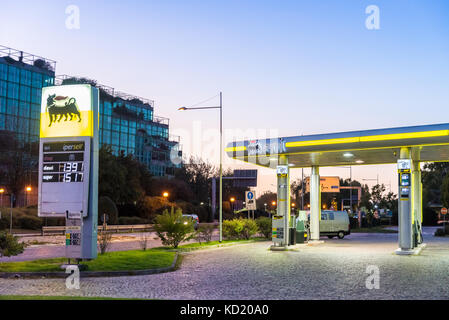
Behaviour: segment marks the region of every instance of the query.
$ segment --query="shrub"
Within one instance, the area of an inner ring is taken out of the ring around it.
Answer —
[[[247,239],[247,240],[251,238],[251,237],[259,232],[259,229],[257,224],[255,220],[251,219],[242,219],[243,221],[243,229],[241,234],[241,238]]]
[[[126,217],[119,217],[118,219],[118,223],[121,225],[131,225],[142,224],[146,224],[147,222],[148,221],[139,217],[128,217],[124,216]]]
[[[42,221],[40,218],[33,216],[24,215],[17,218],[17,226],[18,226],[23,229],[27,229],[36,230],[41,228],[42,226]]]
[[[261,217],[256,220],[256,221],[259,231],[265,238],[270,239],[271,239],[272,233],[272,219],[267,217]]]
[[[0,257],[5,256],[9,257],[17,255],[23,253],[25,248],[25,244],[24,243],[20,243],[18,242],[18,238],[6,232],[0,232]]]
[[[231,220],[227,220],[223,221],[222,227],[223,237],[229,240],[234,239],[239,239],[243,230],[243,219],[235,219]]]
[[[201,243],[201,241],[205,241],[207,243],[211,241],[212,235],[214,228],[214,226],[212,225],[203,225],[198,228],[198,229],[196,237],[199,243]]]
[[[0,230],[4,230],[8,228],[9,226],[9,221],[5,218],[1,218],[0,221]]]
[[[104,226],[98,234],[98,246],[100,250],[100,254],[102,255],[106,252],[110,245],[112,241],[112,234],[105,229]]]
[[[259,232],[257,224],[254,220],[250,219],[246,219],[238,218],[240,219],[227,220],[223,221],[223,235],[227,240],[234,239],[248,239],[255,234]]]
[[[103,214],[107,214],[108,216],[108,221],[107,219],[108,224],[112,224],[113,225],[118,223],[118,212],[117,208],[115,204],[109,197],[105,196],[101,196],[99,199],[98,206],[98,216],[99,222],[101,221]]]
[[[164,210],[163,214],[156,217],[156,223],[154,227],[158,236],[161,240],[163,245],[170,246],[176,249],[180,243],[184,241],[187,241],[193,238],[195,234],[193,222],[189,219],[182,216],[182,212],[179,208],[175,211],[173,207],[169,213],[168,210]]]

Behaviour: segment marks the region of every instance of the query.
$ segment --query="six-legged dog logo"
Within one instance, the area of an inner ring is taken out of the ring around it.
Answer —
[[[49,121],[50,119],[49,127],[56,122],[60,122],[64,116],[64,121],[74,121],[78,118],[78,122],[81,122],[81,115],[75,98],[66,96],[56,96],[56,94],[48,96],[47,100],[47,104],[46,108],[49,115]]]

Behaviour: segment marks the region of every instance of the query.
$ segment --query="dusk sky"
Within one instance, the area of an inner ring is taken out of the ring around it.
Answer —
[[[225,143],[237,139],[300,135],[449,122],[449,1],[378,1],[145,1],[2,1],[0,16],[0,44],[58,61],[55,73],[89,77],[118,90],[155,100],[155,115],[169,117],[171,134],[180,135],[185,155],[194,154],[218,165],[218,111],[177,112],[179,106],[191,106],[223,91]],[[397,191],[395,165],[353,167],[353,178],[360,180],[364,178],[375,179],[378,173],[381,183],[392,184],[393,191]],[[379,6],[380,30],[367,30],[365,8],[370,5]],[[80,29],[66,28],[66,8],[70,5],[78,6],[80,14]],[[260,170],[258,191],[274,189],[275,179],[274,171]],[[324,168],[321,175],[338,175],[345,178],[349,176],[349,168]],[[252,168],[226,158],[225,166]],[[216,97],[203,105],[218,105]],[[301,174],[300,170],[293,170],[293,179]]]

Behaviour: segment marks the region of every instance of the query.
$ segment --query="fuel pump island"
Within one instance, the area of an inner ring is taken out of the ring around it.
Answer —
[[[95,259],[97,255],[98,185],[98,160],[99,95],[98,88],[85,84],[45,87],[42,91],[40,134],[39,167],[38,216],[49,218],[65,218],[66,224],[66,257],[79,260],[86,259]]]
[[[398,245],[397,254],[409,255],[418,253],[424,246],[421,228],[422,222],[422,203],[421,162],[449,161],[449,123],[441,124],[391,128],[310,135],[230,142],[225,149],[228,156],[235,159],[265,167],[275,169],[277,177],[277,211],[273,218],[273,250],[285,249],[295,242],[294,233],[294,224],[290,215],[290,183],[289,174],[291,169],[311,167],[310,188],[310,242],[318,242],[320,238],[321,202],[319,167],[385,164],[398,164],[399,209],[398,216],[399,224]]]

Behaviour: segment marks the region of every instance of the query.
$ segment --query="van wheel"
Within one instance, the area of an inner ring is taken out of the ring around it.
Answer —
[[[333,239],[334,236],[330,235],[328,235],[329,240],[330,239]]]
[[[339,239],[343,239],[344,237],[345,236],[343,231],[341,231],[338,233],[338,237]]]

